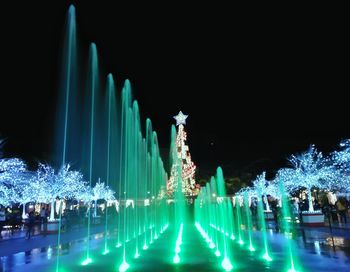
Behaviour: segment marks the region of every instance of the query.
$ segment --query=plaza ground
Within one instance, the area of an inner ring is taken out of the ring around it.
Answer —
[[[181,261],[177,264],[173,263],[175,244],[174,238],[176,234],[171,225],[159,239],[154,241],[147,250],[140,250],[140,258],[126,257],[130,267],[128,271],[212,271],[224,271],[220,265],[220,259],[214,255],[215,250],[209,248],[208,245],[193,224],[189,224],[184,228],[183,241],[179,255]],[[303,271],[329,271],[330,267],[334,271],[349,271],[350,265],[350,223],[346,224],[333,224],[332,229],[327,226],[315,228],[298,227],[298,236],[296,240],[297,254]],[[30,239],[24,239],[24,231],[19,231],[12,236],[4,234],[4,239],[0,241],[1,271],[55,271],[57,247],[57,235],[49,235],[44,237],[38,232]],[[101,254],[104,244],[103,227],[92,227],[91,249],[92,263],[86,266],[80,265],[85,256],[86,232],[84,228],[74,229],[66,233],[62,233],[61,242],[60,271],[116,271],[122,261],[121,257],[123,253],[122,248],[111,247],[110,253],[106,255]],[[285,237],[275,231],[272,225],[268,237],[272,262],[266,262],[261,257],[263,247],[259,231],[254,232],[255,252],[251,252],[247,249],[247,245],[240,245],[234,241],[230,241],[232,256],[233,271],[284,271],[286,266],[286,257],[284,253],[286,248]],[[132,252],[134,245],[131,241],[126,250]],[[108,241],[111,245],[115,245],[115,241],[112,236]]]

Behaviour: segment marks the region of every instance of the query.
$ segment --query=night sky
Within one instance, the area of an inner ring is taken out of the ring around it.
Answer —
[[[237,171],[265,170],[272,172],[286,164],[286,156],[305,150],[312,142],[322,151],[327,152],[336,148],[340,140],[350,137],[349,100],[344,96],[349,90],[349,44],[341,17],[329,16],[327,9],[320,11],[304,8],[302,12],[294,12],[252,9],[236,9],[226,6],[197,4],[189,5],[120,5],[113,1],[36,1],[2,4],[0,20],[1,46],[1,76],[0,134],[8,140],[5,149],[7,156],[19,156],[29,160],[45,160],[50,156],[51,144],[49,137],[55,112],[61,50],[63,42],[66,12],[70,3],[75,3],[77,15],[78,37],[82,55],[86,53],[89,43],[93,41],[97,44],[102,74],[113,73],[119,89],[126,78],[130,79],[135,97],[140,103],[142,121],[150,117],[159,137],[161,147],[167,148],[169,144],[170,126],[176,122],[173,118],[180,110],[189,115],[187,122],[188,141],[193,160],[203,174],[221,165],[226,173]]]

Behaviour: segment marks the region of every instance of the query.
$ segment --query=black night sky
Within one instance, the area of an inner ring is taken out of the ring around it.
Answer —
[[[50,132],[55,111],[60,59],[66,14],[69,4],[76,4],[78,36],[82,56],[86,53],[89,43],[94,41],[97,45],[102,73],[114,73],[119,89],[126,78],[130,79],[135,97],[140,103],[142,121],[150,117],[159,137],[161,147],[167,148],[169,144],[170,127],[175,121],[172,117],[181,110],[189,116],[187,124],[188,142],[193,159],[201,172],[212,171],[220,164],[226,174],[232,171],[265,170],[271,172],[286,165],[286,157],[294,153],[304,151],[312,142],[324,153],[335,149],[341,139],[350,138],[349,99],[344,95],[349,91],[348,40],[341,17],[329,16],[326,10],[319,11],[303,8],[303,12],[288,12],[284,9],[278,12],[257,10],[251,7],[244,10],[216,4],[204,5],[202,1],[192,5],[169,4],[139,5],[133,4],[121,5],[116,1],[23,1],[23,3],[2,4],[0,20],[1,42],[1,74],[0,135],[8,139],[4,150],[8,156],[19,156],[28,160],[46,160],[50,155]]]

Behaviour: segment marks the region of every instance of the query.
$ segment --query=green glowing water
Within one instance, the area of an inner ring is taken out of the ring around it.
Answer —
[[[202,188],[195,202],[195,224],[197,229],[208,244],[209,249],[215,250],[214,254],[221,260],[220,263],[224,270],[229,271],[233,268],[232,261],[233,256],[229,242],[230,236],[233,235],[231,216],[227,215],[233,210],[229,208],[231,204],[229,199],[227,198],[222,169],[219,167],[217,170],[216,176],[211,178],[209,186]]]
[[[266,225],[264,213],[264,210],[261,196],[262,194],[259,190],[258,193],[258,208],[257,206],[258,212],[258,222],[260,231],[262,235],[264,246],[264,252],[262,258],[266,260],[267,261],[272,261],[272,260],[269,254],[269,247],[268,242]]]
[[[253,244],[252,233],[253,229],[252,228],[252,216],[249,204],[249,201],[247,192],[245,192],[243,198],[244,196],[244,203],[246,227],[248,235],[249,243],[249,250],[251,251],[255,251],[255,249]]]
[[[243,235],[241,227],[242,223],[241,214],[241,200],[239,196],[236,196],[235,199],[235,213],[236,217],[237,227],[238,243],[242,245],[244,244],[243,237]]]
[[[78,78],[79,71],[77,63],[75,17],[75,10],[72,5],[68,12],[67,29],[63,55],[62,96],[58,113],[58,128],[59,140],[56,148],[61,152],[59,165],[72,162],[77,169],[81,170],[92,187],[100,179],[117,192],[116,197],[118,201],[111,210],[105,202],[104,241],[101,251],[103,255],[109,255],[111,251],[110,240],[115,242],[116,247],[122,249],[122,260],[118,251],[116,258],[116,266],[122,270],[126,270],[132,259],[142,256],[142,249],[146,250],[152,243],[156,241],[165,230],[169,223],[168,208],[164,196],[167,177],[159,151],[157,135],[152,129],[151,121],[147,118],[145,133],[142,133],[138,103],[132,99],[132,94],[130,82],[126,80],[120,94],[116,92],[113,76],[109,74],[106,78],[105,90],[101,87],[97,48],[95,44],[91,44],[89,52],[88,70],[83,84],[79,82]],[[90,243],[93,227],[98,220],[96,213],[91,213],[92,203],[87,211],[85,255],[82,261],[82,265],[86,266],[91,264],[95,258],[92,254]],[[63,270],[59,261],[60,253],[57,255],[56,270]],[[117,235],[115,240],[110,236],[115,231]],[[98,203],[96,200],[93,206],[96,212]],[[60,245],[60,232],[57,239]]]
[[[64,133],[60,135],[61,139],[58,139],[58,154],[62,153],[60,165],[65,165],[67,161],[67,156],[68,124],[70,109],[70,103],[71,89],[73,86],[74,79],[74,75],[76,52],[76,35],[75,14],[75,10],[74,6],[70,6],[68,11],[67,22],[66,36],[64,46],[65,56],[66,56],[63,60],[63,67],[64,67],[62,75],[63,79],[62,92],[61,90],[62,95],[61,102],[63,103],[64,107],[58,115],[58,117],[64,122],[57,122],[60,126],[58,130]],[[56,272],[59,270],[60,264],[60,255],[61,233],[62,205],[60,201],[58,214],[59,214],[58,230],[57,243],[58,247],[58,251],[56,259]],[[53,218],[54,205],[51,205],[51,218]]]
[[[287,261],[287,271],[300,271],[298,258],[296,257],[295,253],[297,250],[293,240],[292,239],[294,230],[292,214],[290,204],[284,187],[284,183],[280,180],[279,187],[282,207],[281,208],[281,216],[280,220],[281,228],[286,238],[286,255],[288,256]]]
[[[176,141],[176,128],[172,125],[171,132],[168,173],[173,164],[178,165],[176,178],[177,188],[172,197],[166,197],[166,182],[168,178],[160,153],[157,134],[153,129],[150,119],[146,119],[144,132],[142,128],[138,103],[132,97],[132,88],[130,82],[126,79],[121,92],[117,92],[111,73],[106,78],[106,83],[101,81],[96,44],[91,44],[89,52],[88,71],[83,83],[78,84],[78,72],[76,45],[75,11],[73,6],[68,10],[67,35],[64,47],[61,108],[59,110],[59,140],[57,145],[59,149],[59,166],[72,162],[76,163],[76,167],[81,170],[92,187],[99,178],[116,191],[117,203],[111,204],[113,208],[108,208],[106,203],[103,240],[97,253],[91,247],[92,228],[97,216],[91,213],[91,202],[87,211],[86,238],[85,248],[80,265],[92,267],[101,258],[113,259],[115,271],[126,271],[135,265],[161,237],[170,224],[172,231],[170,240],[171,256],[167,257],[168,262],[180,267],[186,259],[186,231],[195,225],[195,231],[205,240],[206,250],[213,255],[221,269],[228,271],[237,268],[235,246],[241,250],[262,252],[265,261],[272,261],[267,236],[267,232],[261,196],[263,192],[258,192],[258,217],[259,233],[263,241],[263,249],[259,249],[259,243],[253,243],[254,232],[248,194],[243,194],[243,206],[239,196],[228,197],[226,193],[223,171],[219,168],[194,201],[194,223],[191,219],[189,211],[192,207],[182,192],[182,178],[181,159],[177,158]],[[289,235],[293,230],[293,226],[285,219],[291,217],[288,200],[281,184],[282,208],[282,229]],[[300,271],[293,242],[288,236],[286,246],[288,258],[286,266],[289,271]],[[64,270],[60,258],[61,250],[59,246],[56,261],[56,272]],[[240,244],[249,243],[249,247],[241,247],[231,240],[235,240]],[[60,220],[62,215],[62,202],[60,202],[58,214]],[[59,230],[57,242],[60,246],[61,233]],[[96,200],[94,208],[98,209]]]

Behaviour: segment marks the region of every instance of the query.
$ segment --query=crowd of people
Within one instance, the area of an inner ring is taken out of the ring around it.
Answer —
[[[339,197],[334,204],[326,199],[322,202],[315,199],[312,200],[312,203],[314,211],[321,211],[325,215],[327,219],[330,219],[332,223],[347,223],[348,211],[350,211],[350,203],[347,199],[343,197]],[[299,202],[294,201],[293,206],[294,207],[293,212],[296,214],[300,214],[304,211],[309,211],[309,202],[307,198]]]
[[[0,239],[3,239],[3,232],[7,231],[9,235],[13,235],[17,231],[25,231],[25,239],[31,239],[35,231],[37,233],[46,236],[48,232],[48,228],[50,211],[47,207],[42,207],[38,213],[31,209],[26,215],[26,218],[23,219],[20,210],[13,209],[10,213],[2,206],[0,206]],[[79,208],[73,209],[65,209],[61,217],[61,231],[67,232],[74,228],[78,228],[86,226],[88,220],[87,213],[87,207],[81,205]],[[103,223],[105,218],[106,212],[101,209],[97,209],[97,215],[95,219],[93,211],[90,212],[91,221],[90,222],[95,225]],[[113,212],[113,208],[107,207],[112,211],[108,211],[110,216]],[[60,216],[55,212],[55,219]],[[7,229],[4,229],[5,225]]]
[[[313,198],[312,203],[314,211],[321,211],[325,216],[325,222],[332,223],[339,223],[346,224],[348,221],[348,217],[350,217],[350,202],[344,197],[340,197],[333,203],[329,202],[328,199],[324,200],[323,202]],[[307,196],[305,199],[299,200],[298,198],[290,199],[290,212],[292,219],[294,223],[302,223],[302,213],[308,211],[309,211],[309,202]],[[279,200],[269,196],[267,199],[270,209],[273,215],[273,221],[278,232],[280,230],[281,224],[282,213]],[[253,220],[258,224],[258,215],[257,211],[258,207],[257,200],[256,198],[252,198],[251,206],[250,207],[252,215]],[[263,208],[266,212],[267,208],[266,201],[263,201]]]
[[[327,219],[334,223],[347,223],[348,211],[350,211],[350,202],[345,198],[339,198],[334,204],[330,203],[324,203],[326,204],[321,207],[322,208],[322,212],[327,216]]]
[[[322,201],[312,198],[313,211],[321,211],[325,217],[325,221],[330,224],[335,223],[347,224],[350,211],[350,203],[347,198],[343,197],[338,197],[335,202],[331,202],[326,198]],[[309,211],[309,202],[308,198],[306,198],[300,201],[296,199],[293,200],[291,205],[292,209],[292,213],[294,214],[294,218],[297,218],[302,223],[302,216],[301,216],[303,212]]]
[[[41,234],[46,236],[47,232],[49,214],[49,210],[45,207],[41,208],[40,212],[29,211],[26,218],[23,220],[19,210],[14,210],[10,213],[2,206],[0,206],[0,239],[4,238],[3,237],[4,226],[8,226],[8,231],[12,234],[17,230],[25,230],[27,239],[30,239],[33,234],[35,229]],[[331,203],[327,200],[320,203],[317,199],[313,199],[312,204],[315,211],[320,210],[325,215],[326,219],[329,223],[347,223],[350,210],[350,202],[345,198],[339,197],[335,203]],[[69,231],[75,227],[81,227],[87,225],[87,207],[81,206],[76,209],[65,209],[61,218],[61,231]],[[307,198],[302,200],[294,199],[290,200],[290,212],[296,222],[302,222],[302,213],[309,210],[309,202]],[[281,209],[279,200],[271,197],[267,197],[269,205],[272,212],[277,231],[280,227]],[[92,224],[100,224],[104,222],[106,212],[99,209],[97,211],[97,218],[93,218],[93,212],[90,212],[91,219]],[[257,210],[258,206],[256,198],[252,198],[251,205],[250,207],[253,219],[258,223],[258,214]],[[264,211],[268,207],[264,201]],[[107,213],[111,215],[116,211],[113,209],[114,211]],[[58,216],[56,212],[56,219]],[[109,206],[107,209],[111,209]]]

